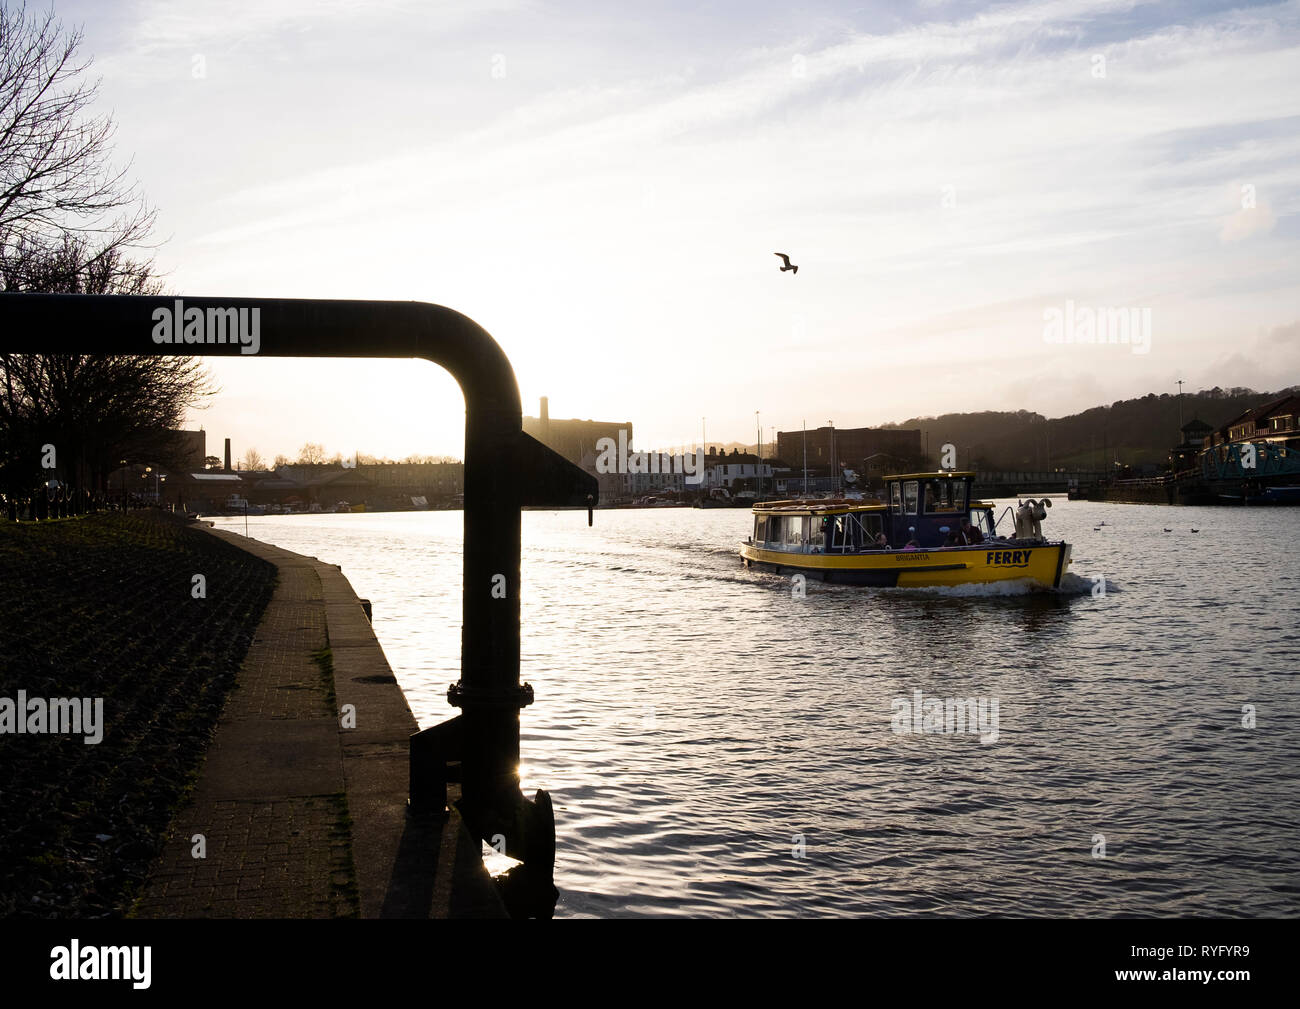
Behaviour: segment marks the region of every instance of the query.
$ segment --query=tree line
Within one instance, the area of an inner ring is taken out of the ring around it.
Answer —
[[[51,12],[29,13],[26,4],[0,6],[0,293],[26,293],[158,295],[168,293],[154,265],[151,238],[157,214],[113,157],[111,117],[91,113],[99,85],[88,77],[90,62],[80,56],[81,31],[67,28]],[[108,474],[124,462],[146,462],[166,468],[180,463],[180,444],[168,431],[179,428],[188,409],[216,392],[199,360],[193,357],[15,354],[0,352],[0,493],[12,497],[39,493],[51,483],[102,492]]]
[[[901,422],[881,425],[886,428],[920,429],[931,461],[938,458],[939,447],[947,442],[957,446],[957,467],[1007,471],[1057,468],[1111,470],[1117,461],[1126,466],[1167,463],[1171,449],[1182,441],[1181,426],[1196,418],[1217,429],[1247,410],[1295,391],[1297,387],[1270,393],[1239,387],[1217,388],[1179,395],[1175,393],[1152,394],[1096,407],[1068,416],[1051,419],[1030,411],[954,413],[933,417],[915,417]]]
[[[289,466],[344,465],[345,457],[342,453],[327,454],[326,449],[321,444],[308,442],[301,447],[295,460],[278,453],[269,469],[278,469]],[[377,465],[457,463],[461,461],[449,456],[410,454],[399,460],[358,452],[345,458],[347,462],[353,462],[358,465]],[[255,447],[249,447],[241,458],[243,469],[251,471],[261,471],[268,468],[265,459]],[[211,455],[207,460],[210,466],[221,466],[221,460]]]

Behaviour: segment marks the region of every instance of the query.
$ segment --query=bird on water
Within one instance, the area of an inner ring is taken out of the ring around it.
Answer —
[[[773,253],[784,261],[784,265],[780,267],[781,272],[792,271],[796,274],[799,268],[797,265],[791,264],[788,254],[780,253]]]

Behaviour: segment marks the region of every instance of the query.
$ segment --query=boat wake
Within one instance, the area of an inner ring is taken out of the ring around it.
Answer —
[[[1095,579],[1067,572],[1062,576],[1060,588],[1055,591],[1062,595],[1089,595],[1093,593],[1095,583]],[[1124,591],[1116,583],[1103,578],[1105,593]]]
[[[1063,575],[1060,587],[1054,588],[1026,579],[947,586],[929,586],[867,587],[847,585],[825,585],[809,580],[808,591],[884,593],[893,596],[920,596],[950,598],[1009,597],[1036,595],[1067,597],[1092,595],[1094,580],[1067,572]],[[1105,587],[1106,593],[1123,591],[1114,583],[1106,580]]]

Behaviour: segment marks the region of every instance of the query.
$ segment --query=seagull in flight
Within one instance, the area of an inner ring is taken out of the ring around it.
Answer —
[[[781,272],[793,271],[796,275],[799,267],[790,263],[789,255],[782,253],[773,253],[784,261],[784,265],[780,268]]]

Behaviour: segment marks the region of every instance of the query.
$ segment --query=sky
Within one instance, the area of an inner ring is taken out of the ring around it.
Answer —
[[[171,290],[198,296],[394,299],[436,302],[467,314],[494,335],[512,361],[528,415],[548,395],[551,416],[632,422],[639,449],[736,440],[828,423],[848,428],[954,411],[1028,409],[1053,417],[1140,394],[1241,385],[1269,391],[1300,382],[1300,4],[1156,3],[1068,0],[1039,3],[671,3],[638,5],[480,0],[431,3],[346,0],[55,0],[60,19],[81,27],[122,160],[158,212],[156,261]],[[454,380],[431,363],[241,359],[211,364],[220,395],[190,418],[216,453],[224,436],[269,458],[315,441],[332,453],[462,455],[463,402]],[[1092,315],[1130,321],[1123,343],[1083,343]],[[774,252],[787,252],[800,270],[782,273]]]

